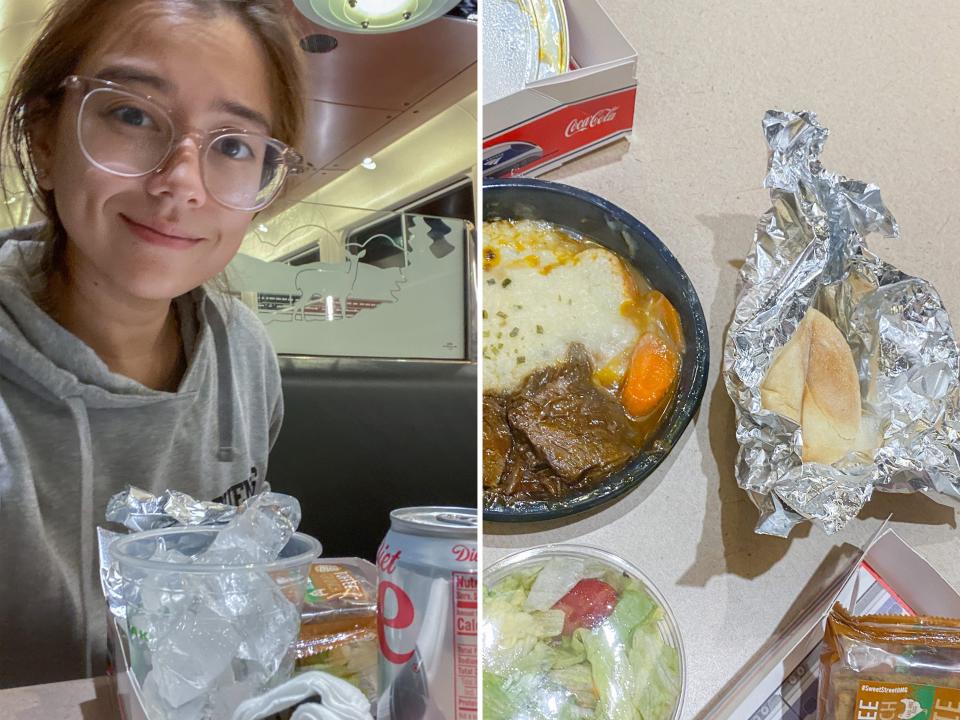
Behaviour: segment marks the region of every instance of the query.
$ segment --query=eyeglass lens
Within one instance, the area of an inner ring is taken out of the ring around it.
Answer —
[[[80,112],[79,131],[81,145],[92,161],[110,172],[128,176],[142,175],[156,169],[167,155],[177,138],[173,124],[164,110],[151,102],[116,89],[99,88],[91,91],[85,98]],[[204,148],[201,161],[203,178],[207,191],[219,201],[231,207],[243,209],[257,209],[271,200],[279,189],[285,175],[282,148],[276,141],[262,136],[237,133],[220,135]]]

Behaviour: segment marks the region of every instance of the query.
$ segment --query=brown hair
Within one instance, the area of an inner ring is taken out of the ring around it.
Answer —
[[[17,169],[35,205],[48,218],[39,239],[44,242],[44,251],[37,271],[43,277],[63,271],[67,235],[56,209],[53,192],[38,187],[36,166],[30,150],[30,129],[34,122],[56,118],[63,100],[62,80],[71,74],[90,46],[96,43],[110,19],[118,15],[118,0],[60,0],[45,14],[41,34],[19,65],[12,82],[0,129],[0,150]],[[238,18],[261,44],[267,57],[272,101],[278,116],[272,134],[289,145],[297,146],[301,138],[305,112],[302,97],[302,65],[291,26],[284,12],[283,0],[162,0],[168,4],[190,10],[207,19],[225,11]],[[9,198],[7,180],[0,174],[0,189]],[[126,0],[127,7],[159,0]]]

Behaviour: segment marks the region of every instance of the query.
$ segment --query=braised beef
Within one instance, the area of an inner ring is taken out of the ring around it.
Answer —
[[[503,472],[507,459],[507,455],[513,445],[511,431],[507,421],[505,404],[502,399],[494,396],[484,396],[483,403],[483,483],[485,488],[491,488],[496,487]]]
[[[642,439],[615,397],[593,383],[592,363],[583,345],[572,345],[566,361],[561,365],[532,373],[519,390],[507,397],[484,396],[484,485],[488,492],[488,499],[560,499],[574,489],[588,487],[623,464],[636,453]],[[506,443],[503,434],[505,426],[513,441]]]

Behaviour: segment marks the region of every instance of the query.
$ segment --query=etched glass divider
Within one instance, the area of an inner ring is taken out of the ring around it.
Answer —
[[[476,356],[474,343],[476,296],[473,224],[464,220],[403,212],[378,211],[302,202],[281,215],[254,226],[228,270],[230,290],[255,311],[265,325],[278,353],[286,355],[432,359],[469,361]]]

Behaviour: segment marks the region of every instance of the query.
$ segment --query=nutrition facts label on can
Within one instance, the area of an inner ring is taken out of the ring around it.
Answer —
[[[473,573],[459,573],[452,573],[454,592],[455,648],[455,686],[456,720],[477,720],[477,576]]]

